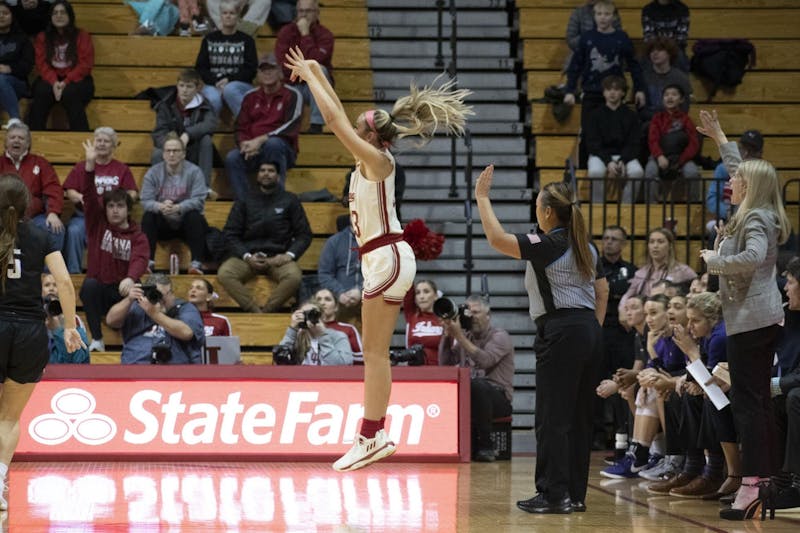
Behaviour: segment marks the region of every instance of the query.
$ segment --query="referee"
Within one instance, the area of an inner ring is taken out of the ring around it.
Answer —
[[[597,250],[590,246],[586,226],[571,189],[564,183],[550,183],[542,189],[536,199],[536,214],[540,231],[535,234],[507,234],[493,212],[489,197],[494,167],[489,164],[476,181],[475,195],[484,231],[490,245],[502,254],[528,261],[525,278],[530,304],[530,314],[537,327],[535,347],[537,380],[535,429],[537,442],[535,481],[538,494],[530,499],[518,501],[517,506],[526,512],[566,514],[585,511],[592,432],[592,404],[602,358],[602,324],[609,291]]]

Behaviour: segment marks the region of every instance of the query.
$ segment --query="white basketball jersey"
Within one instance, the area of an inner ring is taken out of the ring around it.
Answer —
[[[391,233],[402,233],[402,228],[396,214],[395,203],[395,160],[389,150],[383,152],[390,159],[392,166],[392,171],[382,182],[371,181],[364,177],[360,169],[361,162],[357,163],[351,177],[348,196],[352,228],[359,246],[377,237]]]

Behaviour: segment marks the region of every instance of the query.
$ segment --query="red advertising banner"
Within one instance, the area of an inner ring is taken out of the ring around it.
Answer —
[[[150,460],[158,458],[198,458],[250,460],[272,459],[297,460],[327,460],[341,455],[351,446],[363,416],[361,369],[341,368],[320,374],[319,369],[298,368],[292,373],[247,369],[225,370],[227,376],[219,376],[218,367],[193,367],[190,375],[178,380],[179,367],[172,367],[164,374],[165,367],[117,367],[123,378],[100,375],[57,379],[51,369],[36,389],[22,416],[17,459],[105,459]],[[402,373],[394,381],[386,424],[390,438],[398,445],[397,458],[411,460],[462,460],[469,455],[469,439],[462,436],[463,424],[470,425],[460,398],[470,388],[456,368],[438,378]]]

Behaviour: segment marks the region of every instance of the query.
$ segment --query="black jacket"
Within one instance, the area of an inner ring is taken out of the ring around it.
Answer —
[[[275,191],[268,194],[262,192],[258,189],[254,190],[243,200],[237,200],[231,209],[223,231],[228,245],[229,255],[241,258],[246,253],[264,252],[269,255],[292,252],[297,260],[307,249],[311,243],[312,233],[305,212],[297,196],[278,187]]]
[[[6,34],[0,34],[0,64],[8,65],[11,69],[11,75],[23,81],[27,85],[28,81],[28,77],[34,65],[34,49],[29,38],[23,32],[15,31],[12,27],[12,31]]]
[[[198,93],[198,97],[202,99],[199,105],[192,108],[188,116],[184,116],[178,109],[176,104],[177,96],[177,89],[173,88],[167,96],[156,105],[156,125],[152,135],[155,147],[162,148],[165,138],[170,131],[174,131],[179,134],[186,132],[190,138],[189,144],[197,141],[205,135],[212,135],[216,128],[218,119],[208,101]]]
[[[623,103],[616,110],[612,110],[605,104],[591,112],[586,122],[584,137],[586,141],[587,150],[589,154],[599,157],[607,165],[613,155],[619,155],[625,163],[637,158],[639,150],[640,126],[637,114]]]

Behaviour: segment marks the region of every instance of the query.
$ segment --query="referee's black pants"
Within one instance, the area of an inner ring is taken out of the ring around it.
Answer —
[[[588,479],[591,447],[593,403],[599,368],[602,363],[602,332],[593,310],[561,309],[537,319],[536,354],[536,385],[535,426],[537,445],[535,480],[537,491],[554,503],[568,494],[573,501],[585,501]]]

